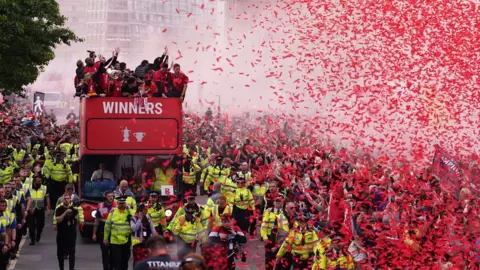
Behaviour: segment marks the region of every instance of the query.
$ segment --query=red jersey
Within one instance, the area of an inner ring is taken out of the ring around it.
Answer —
[[[99,75],[99,85],[102,90],[106,93],[108,92],[110,83],[109,76],[107,73],[103,73]]]
[[[122,97],[122,93],[121,88],[123,83],[122,81],[114,80],[111,85],[112,89],[112,90],[109,94],[109,96],[114,97]]]
[[[96,89],[96,85],[93,81],[88,83],[87,84],[87,95],[90,96],[97,96]]]
[[[170,76],[172,76],[172,81],[173,87],[174,89],[182,91],[184,86],[184,85],[188,84],[189,78],[183,73],[181,72],[177,74],[175,73],[174,73]]]
[[[91,66],[85,66],[83,72],[84,74],[89,73],[94,73],[98,70],[97,69],[95,66],[89,67]]]
[[[156,82],[160,82],[163,84],[165,93],[168,92],[167,86],[168,82],[168,79],[171,75],[172,74],[168,71],[156,70],[158,71],[154,72],[152,79],[152,84],[155,84],[156,86]]]
[[[157,93],[157,88],[155,84],[153,84],[153,81],[148,87],[145,83],[140,86],[139,88],[141,88],[145,89],[145,95],[149,97],[153,97],[152,96],[156,91]]]

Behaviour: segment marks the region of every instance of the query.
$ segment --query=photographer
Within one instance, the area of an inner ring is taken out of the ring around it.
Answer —
[[[75,251],[76,235],[77,231],[76,228],[78,221],[78,211],[71,204],[71,196],[64,196],[63,201],[63,205],[59,206],[55,211],[55,213],[57,224],[57,236],[56,240],[57,244],[57,256],[60,270],[64,270],[64,259],[65,255],[69,255],[69,269],[72,270],[75,268]]]
[[[208,246],[204,246],[203,252],[207,262],[207,269],[235,269],[235,258],[238,253],[240,253],[240,244],[244,244],[247,242],[247,238],[239,227],[232,224],[233,220],[230,215],[225,214],[221,216],[222,225],[214,227],[208,238],[210,245]],[[243,254],[242,261],[246,261],[245,253]]]

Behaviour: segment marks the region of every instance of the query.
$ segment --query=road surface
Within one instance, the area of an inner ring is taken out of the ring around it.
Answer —
[[[59,269],[56,254],[56,234],[53,230],[52,217],[47,217],[45,228],[40,242],[33,246],[30,246],[28,236],[23,238],[20,246],[20,250],[18,259],[11,262],[8,270],[52,270]],[[77,236],[76,257],[76,270],[103,270],[101,259],[100,249],[98,245],[87,239],[83,239],[78,232]],[[237,269],[264,269],[264,252],[263,243],[258,240],[251,240],[246,247],[248,256],[246,264],[237,260]],[[199,198],[199,203],[204,203],[207,198]],[[68,261],[65,261],[65,266],[68,267]],[[132,269],[132,264],[131,262],[128,269]],[[177,253],[173,250],[172,254]]]

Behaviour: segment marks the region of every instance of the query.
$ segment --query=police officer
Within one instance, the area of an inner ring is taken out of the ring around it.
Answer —
[[[1,152],[0,153],[0,184],[4,184],[10,181],[14,173],[15,167],[12,162],[11,164],[10,162],[11,158],[3,151]]]
[[[230,170],[227,166],[223,164],[223,157],[221,156],[217,156],[215,160],[216,161],[215,165],[212,165],[208,167],[204,170],[202,175],[201,182],[204,183],[203,187],[204,191],[208,193],[209,192],[211,191],[211,185],[218,182],[223,183],[227,180],[226,179],[230,174]]]
[[[104,233],[105,223],[108,218],[109,214],[113,211],[116,205],[112,191],[107,191],[104,193],[105,201],[98,204],[95,215],[95,221],[93,230],[92,241],[99,241],[102,255],[102,262],[104,270],[110,270],[112,265],[111,258],[110,250],[109,246],[104,244]]]
[[[128,270],[128,264],[131,252],[131,233],[130,222],[135,213],[135,210],[127,208],[126,201],[126,196],[116,198],[117,203],[117,207],[109,214],[105,224],[104,233],[104,245],[110,246],[112,266],[113,270]]]
[[[71,167],[65,162],[61,151],[56,150],[54,153],[54,157],[53,161],[47,160],[42,170],[43,175],[49,180],[49,194],[51,202],[56,202],[63,192],[67,184],[70,180],[72,175]]]
[[[250,217],[253,211],[255,211],[255,204],[253,196],[250,190],[245,187],[245,179],[241,177],[237,177],[237,183],[238,187],[235,191],[233,206],[234,205],[233,211],[233,215],[237,225],[243,230],[241,231],[247,232],[249,227],[250,221]]]
[[[284,269],[286,268],[281,259],[289,250],[293,258],[293,269],[313,269],[314,251],[315,246],[318,241],[318,237],[314,229],[309,226],[307,222],[310,218],[309,213],[300,213],[297,217],[298,225],[299,226],[290,230],[285,241],[280,248],[277,254],[277,268]]]
[[[45,201],[48,210],[48,214],[51,215],[50,200],[48,196],[47,186],[42,185],[43,176],[38,174],[34,177],[34,181],[29,191],[31,199],[27,205],[28,218],[28,222],[30,238],[30,245],[35,245],[35,242],[39,242],[44,228],[45,222]]]
[[[162,235],[165,230],[166,232],[167,226],[167,222],[166,217],[165,210],[161,202],[158,201],[159,196],[159,192],[153,191],[149,193],[149,198],[147,206],[148,210],[147,212],[149,215],[154,225],[156,232],[160,235]]]
[[[196,251],[197,244],[198,242],[203,243],[206,241],[207,237],[205,229],[201,222],[200,218],[193,216],[197,209],[197,205],[192,203],[188,203],[184,208],[185,214],[179,217],[177,222],[174,227],[173,233],[178,236],[177,249],[177,253],[180,260],[189,253]]]
[[[78,220],[78,212],[76,208],[72,206],[71,202],[71,198],[68,196],[64,196],[63,204],[55,209],[55,214],[57,226],[57,236],[56,240],[57,244],[57,257],[59,264],[60,270],[64,270],[64,263],[65,255],[68,255],[69,261],[69,269],[74,270],[75,266],[75,256],[76,236]]]
[[[279,196],[274,201],[274,207],[266,209],[263,216],[261,227],[261,237],[264,242],[265,248],[265,269],[270,270],[274,269],[275,265],[275,260],[277,252],[279,248],[283,243],[289,231],[289,225],[288,220],[284,213],[283,206],[283,198]]]
[[[197,172],[201,171],[201,168],[196,164],[192,161],[192,157],[191,156],[187,156],[185,162],[183,163],[182,174],[184,188],[183,189],[184,194],[186,194],[196,196],[196,188],[197,190],[196,181],[196,176]]]

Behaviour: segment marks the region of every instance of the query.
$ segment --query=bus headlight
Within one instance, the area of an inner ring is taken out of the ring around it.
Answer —
[[[95,210],[94,209],[91,213],[92,218],[96,218],[96,215],[97,211]]]
[[[171,209],[167,209],[165,212],[165,214],[167,218],[171,216],[172,216],[173,212]]]

